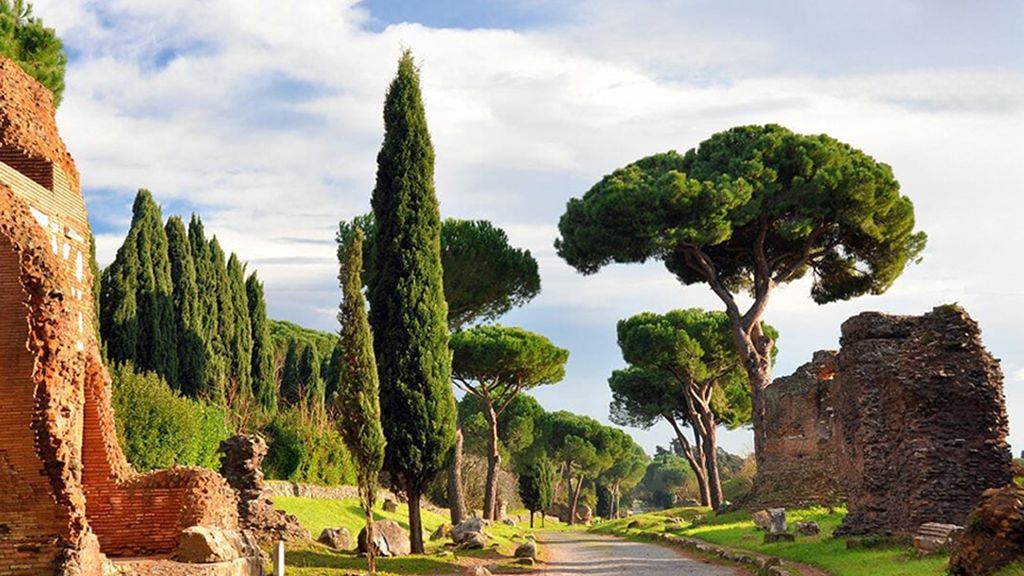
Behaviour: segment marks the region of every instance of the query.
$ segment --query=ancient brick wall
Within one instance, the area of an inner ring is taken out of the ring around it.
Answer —
[[[182,468],[139,475],[131,469],[117,443],[110,401],[110,381],[100,359],[93,327],[92,279],[88,264],[90,231],[74,163],[57,133],[50,93],[11,62],[0,58],[0,576],[93,575],[103,574],[104,554],[132,556],[173,551],[180,529],[197,524],[226,529],[237,528],[236,500],[225,480],[212,471]]]
[[[764,461],[754,481],[754,488],[743,505],[756,508],[836,504],[842,501],[842,492],[837,475],[837,453],[834,430],[835,423],[832,405],[832,395],[835,355],[834,351],[820,351],[815,353],[812,361],[800,367],[791,375],[775,379],[766,389],[766,437]]]
[[[1008,425],[1000,366],[981,343],[979,326],[958,306],[941,306],[922,316],[894,316],[868,312],[849,319],[842,326],[841,350],[837,358],[833,397],[840,454],[838,474],[847,497],[849,514],[836,534],[884,533],[910,535],[924,522],[963,524],[987,488],[1002,486],[1011,481],[1011,454],[1006,440]]]

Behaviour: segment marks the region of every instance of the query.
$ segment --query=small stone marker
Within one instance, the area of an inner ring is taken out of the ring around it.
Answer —
[[[274,569],[273,576],[285,576],[285,548],[283,540],[279,540],[274,551]]]
[[[398,508],[397,501],[390,499],[385,499],[383,504],[383,508],[384,512],[393,513],[397,512]]]
[[[768,531],[770,524],[770,517],[767,510],[761,510],[753,513],[752,517],[755,529],[763,531]]]
[[[795,536],[787,532],[786,511],[784,508],[773,508],[768,509],[769,523],[768,532],[764,538],[764,543],[783,542],[791,542],[795,540]]]
[[[919,527],[918,531],[913,540],[914,547],[920,554],[930,554],[948,551],[957,536],[964,531],[963,527],[951,524],[935,523],[924,523]]]

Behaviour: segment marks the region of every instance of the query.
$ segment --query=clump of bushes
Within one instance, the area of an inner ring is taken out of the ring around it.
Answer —
[[[113,394],[112,398],[117,432],[120,444],[128,460],[140,472],[177,465],[200,466],[215,469],[219,468],[219,457],[217,452],[220,442],[231,435],[224,411],[216,406],[181,396],[156,374],[136,372],[130,362],[112,368]]]
[[[355,484],[356,480],[351,458],[338,431],[329,426],[319,424],[304,415],[297,407],[277,413],[262,429],[269,445],[268,453],[263,462],[263,471],[267,478],[324,485]]]

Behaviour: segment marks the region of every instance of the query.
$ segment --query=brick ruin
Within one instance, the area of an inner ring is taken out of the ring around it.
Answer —
[[[109,558],[172,555],[182,530],[195,524],[228,531],[238,527],[235,495],[222,477],[210,470],[182,468],[139,474],[132,469],[118,445],[112,412],[110,381],[101,359],[93,322],[92,276],[89,265],[90,231],[76,167],[57,132],[51,94],[11,61],[0,58],[0,403],[0,576],[68,575],[102,575]],[[199,574],[194,566],[180,572],[162,572]]]
[[[839,473],[848,502],[848,515],[836,533],[842,535],[873,533],[912,534],[925,521],[963,525],[986,489],[1005,485],[1012,480],[1010,449],[1006,441],[1008,426],[1000,364],[982,345],[979,326],[960,306],[940,306],[921,316],[896,316],[865,312],[844,322],[833,393],[839,451]]]
[[[764,461],[746,505],[759,508],[837,504],[844,500],[836,473],[837,463],[832,402],[832,385],[835,369],[836,351],[819,351],[814,354],[812,361],[798,368],[792,375],[777,378],[765,390],[767,430]]]
[[[835,535],[884,534],[911,536],[922,523],[933,522],[962,525],[986,489],[1006,485],[1012,478],[1002,374],[998,362],[982,346],[979,327],[960,306],[941,306],[922,316],[896,316],[870,312],[852,317],[843,323],[840,352],[816,352],[814,360],[787,377],[777,378],[767,389],[767,456],[746,506],[755,507],[846,502],[849,513]]]

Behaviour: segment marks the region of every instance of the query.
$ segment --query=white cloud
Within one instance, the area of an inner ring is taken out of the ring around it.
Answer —
[[[1017,224],[1024,202],[1010,178],[1020,167],[1018,137],[1024,130],[1024,69],[1002,61],[996,65],[850,67],[823,74],[814,64],[843,47],[822,45],[814,62],[782,66],[775,60],[792,57],[794,48],[750,21],[731,33],[667,1],[633,4],[628,12],[607,2],[587,3],[573,21],[531,31],[431,29],[417,24],[393,25],[376,34],[362,29],[368,13],[355,2],[282,2],[221,0],[199,3],[36,0],[36,12],[59,31],[78,55],[69,69],[59,124],[80,168],[86,190],[111,190],[128,198],[138,186],[149,187],[160,201],[198,206],[210,231],[261,272],[272,312],[326,328],[333,328],[337,294],[332,240],[337,221],[367,211],[382,130],[381,103],[402,46],[411,46],[423,69],[423,91],[437,154],[437,188],[445,215],[492,219],[540,258],[545,287],[531,314],[514,315],[549,331],[580,327],[564,344],[576,349],[600,346],[599,360],[571,366],[570,381],[600,383],[615,363],[614,320],[645,309],[719,305],[706,289],[681,287],[660,265],[613,267],[593,277],[580,277],[557,258],[551,246],[564,204],[613,168],[655,151],[689,148],[716,131],[741,123],[780,122],[802,132],[830,132],[892,165],[931,239],[924,263],[909,270],[888,295],[821,307],[812,305],[802,284],[780,291],[768,313],[784,336],[780,372],[795,368],[817,348],[834,347],[841,320],[868,307],[917,314],[946,301],[961,301],[984,326],[990,348],[1010,363],[1024,364],[1016,339],[1024,272],[1006,262],[1005,248],[1024,245],[1024,229]],[[120,239],[115,233],[99,237],[100,260],[109,262]],[[581,384],[564,385],[563,398],[582,392]],[[1024,405],[1011,401],[1012,417],[1024,419]]]

